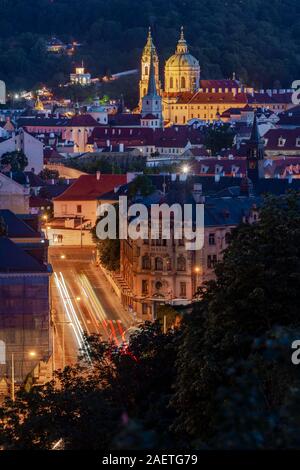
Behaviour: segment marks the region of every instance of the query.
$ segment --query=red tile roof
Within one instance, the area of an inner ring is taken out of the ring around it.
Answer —
[[[127,175],[100,174],[100,178],[97,180],[97,175],[83,175],[78,178],[75,182],[60,195],[54,198],[54,201],[82,201],[95,200],[101,195],[114,189],[114,188],[124,184],[127,182]]]
[[[281,128],[277,129],[272,129],[267,132],[264,136],[264,141],[265,139],[266,144],[265,146],[266,150],[281,150],[284,154],[284,151],[289,150],[294,150],[300,151],[300,128],[292,129],[288,129]],[[280,139],[283,139],[281,146],[280,144]]]
[[[248,103],[251,104],[283,104],[292,103],[292,93],[287,92],[289,93],[276,93],[271,96],[267,93],[254,93],[253,95],[249,94],[248,97]]]
[[[92,144],[96,143],[99,148],[107,146],[107,140],[113,146],[123,143],[125,147],[136,146],[151,146],[162,147],[185,148],[188,142],[194,145],[199,144],[203,144],[204,138],[203,134],[200,129],[195,129],[190,126],[173,126],[169,128],[162,129],[140,128],[111,128],[102,126],[94,129],[91,136],[88,140],[88,144]]]
[[[87,114],[82,114],[84,115],[77,115],[71,118],[67,124],[68,127],[94,127],[99,125],[99,124],[91,115]]]
[[[200,88],[207,89],[218,89],[223,88],[221,89],[229,88],[227,89],[237,88],[235,89],[241,88],[240,84],[235,80],[231,80],[221,79],[219,80],[200,80]]]

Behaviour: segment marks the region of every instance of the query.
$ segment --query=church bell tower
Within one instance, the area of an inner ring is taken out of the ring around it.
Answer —
[[[149,26],[148,36],[146,44],[143,50],[141,61],[141,77],[139,85],[139,109],[141,109],[142,103],[142,98],[146,95],[148,88],[149,79],[150,73],[150,66],[151,58],[153,63],[155,80],[156,84],[156,88],[159,94],[161,90],[161,84],[159,78],[159,61],[155,45],[154,45],[151,32],[151,28]]]

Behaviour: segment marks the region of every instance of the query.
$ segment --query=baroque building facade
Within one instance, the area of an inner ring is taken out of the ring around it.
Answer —
[[[182,27],[175,52],[166,62],[164,69],[164,86],[163,88],[159,76],[159,59],[150,29],[146,44],[143,50],[141,61],[141,77],[139,87],[139,108],[141,112],[143,99],[147,93],[150,76],[150,63],[153,62],[154,73],[157,92],[162,98],[162,109],[164,122],[168,124],[184,124],[193,119],[198,119],[209,121],[220,119],[220,115],[229,108],[244,108],[247,103],[246,92],[253,92],[253,89],[243,87],[235,77],[231,80],[200,80],[200,63],[190,52]]]

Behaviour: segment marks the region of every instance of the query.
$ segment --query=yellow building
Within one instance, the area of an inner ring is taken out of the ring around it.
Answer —
[[[141,62],[141,77],[139,89],[140,93],[139,107],[140,111],[142,107],[142,100],[147,92],[149,79],[151,56],[155,72],[155,79],[157,91],[162,97],[163,118],[165,123],[174,124],[184,124],[193,119],[199,119],[207,121],[211,121],[219,119],[221,114],[229,108],[242,108],[246,106],[248,89],[243,88],[237,79],[228,80],[200,80],[200,65],[197,59],[189,53],[188,46],[184,36],[183,26],[175,53],[166,62],[164,72],[164,89],[162,90],[161,83],[159,79],[159,60],[157,52],[152,39],[151,31],[149,29],[148,39],[143,51]]]

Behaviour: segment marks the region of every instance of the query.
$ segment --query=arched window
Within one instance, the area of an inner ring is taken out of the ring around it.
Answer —
[[[163,262],[162,258],[158,257],[156,258],[155,259],[155,270],[158,271],[162,271],[163,269]]]
[[[145,69],[145,74],[147,77],[149,72],[148,71],[148,67],[146,64]]]
[[[148,255],[146,255],[142,257],[142,269],[149,270],[151,267],[151,261]]]
[[[182,256],[180,256],[177,261],[177,267],[178,271],[185,271],[186,269],[186,261],[184,257]]]
[[[181,78],[181,88],[186,88],[186,80],[184,76],[182,77]]]
[[[168,257],[166,260],[166,266],[168,271],[172,270],[172,263],[170,258]]]
[[[0,364],[6,364],[6,346],[4,341],[2,340],[0,340]]]
[[[170,77],[170,89],[173,89],[173,77]]]

